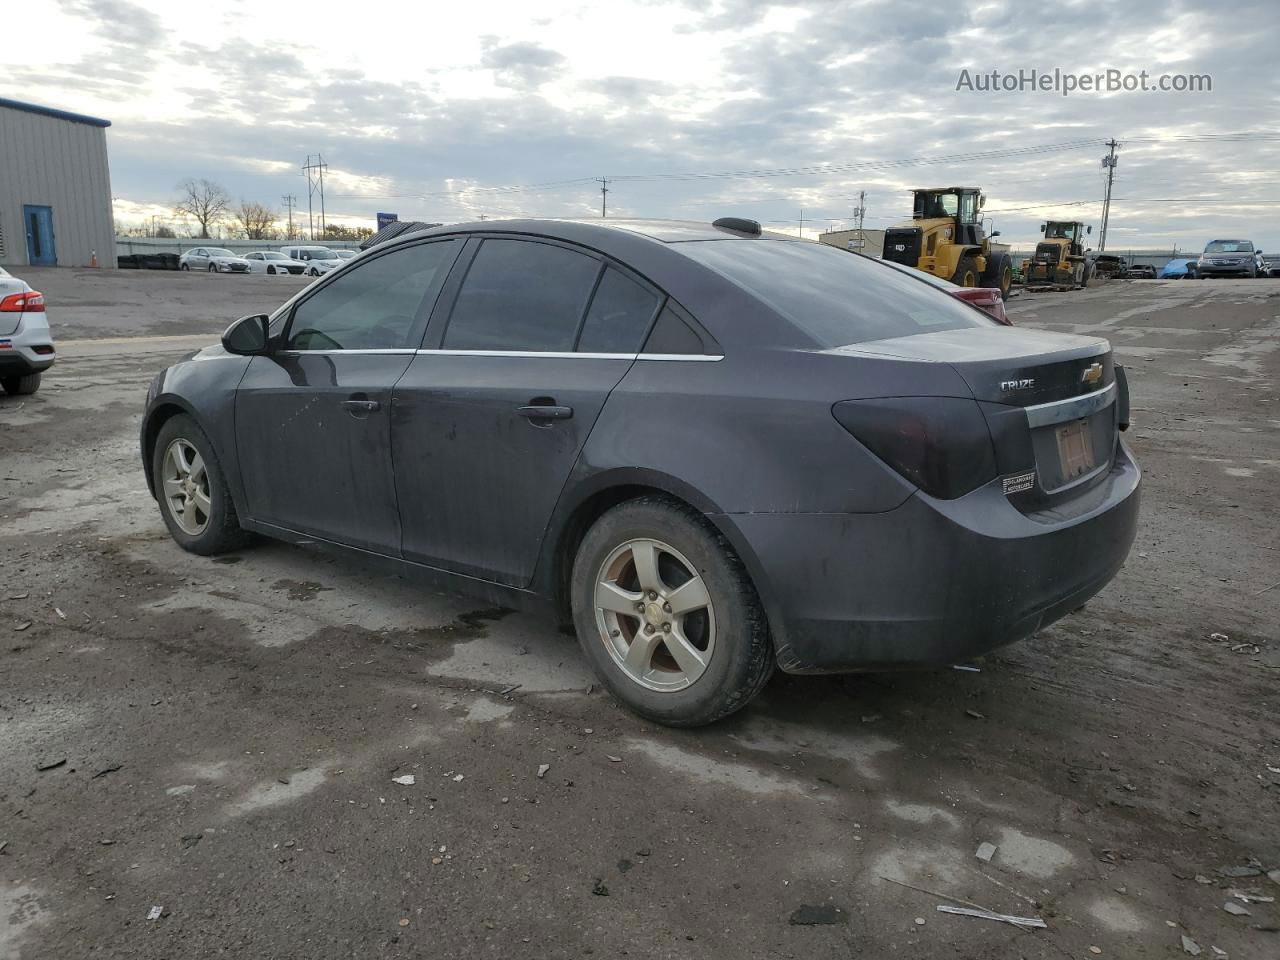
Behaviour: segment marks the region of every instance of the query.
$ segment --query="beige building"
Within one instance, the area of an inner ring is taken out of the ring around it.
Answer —
[[[861,230],[851,229],[833,231],[820,234],[819,241],[843,249],[853,250],[867,255],[879,258],[883,256],[884,230],[868,229]]]

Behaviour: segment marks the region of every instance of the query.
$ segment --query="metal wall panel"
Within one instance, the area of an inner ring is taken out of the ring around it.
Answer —
[[[87,266],[95,252],[100,266],[115,268],[115,245],[105,128],[0,106],[0,220],[5,230],[4,252],[0,252],[0,264],[19,267],[28,263],[23,205],[42,205],[52,207],[56,256],[59,266]]]

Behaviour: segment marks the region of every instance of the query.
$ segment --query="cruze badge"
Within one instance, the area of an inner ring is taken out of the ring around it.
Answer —
[[[1082,371],[1081,382],[1090,385],[1095,384],[1101,380],[1103,373],[1103,367],[1101,363],[1095,362]]]
[[[1025,389],[1029,389],[1033,387],[1035,383],[1034,377],[1029,379],[1009,380],[1001,381],[1000,388],[1003,391],[1009,391]]]

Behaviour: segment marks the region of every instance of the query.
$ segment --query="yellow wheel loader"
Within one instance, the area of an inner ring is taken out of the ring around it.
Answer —
[[[992,251],[991,241],[1000,231],[985,235],[980,212],[986,200],[979,188],[965,187],[914,189],[912,222],[886,229],[884,241],[884,258],[966,287],[986,287],[999,289],[1003,298],[1007,298],[1012,280],[1012,262],[1010,254]]]
[[[1045,238],[1038,243],[1033,258],[1023,261],[1022,267],[1025,283],[1050,283],[1086,287],[1093,273],[1093,266],[1086,257],[1085,236],[1093,231],[1091,227],[1079,222],[1048,221],[1039,227]]]

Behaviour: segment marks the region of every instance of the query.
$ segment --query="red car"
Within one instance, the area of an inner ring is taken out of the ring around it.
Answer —
[[[880,260],[883,264],[910,274],[985,312],[1001,325],[1012,326],[1012,322],[1007,315],[999,289],[980,287],[963,287],[915,269],[886,260]]]

